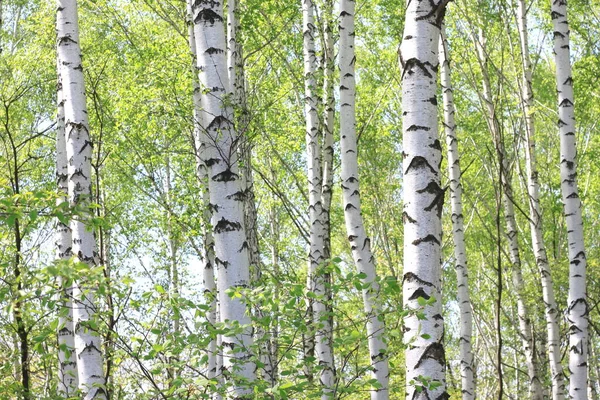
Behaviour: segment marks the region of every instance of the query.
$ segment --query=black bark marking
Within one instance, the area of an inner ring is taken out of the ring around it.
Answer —
[[[411,125],[407,130],[407,132],[411,132],[420,130],[429,131],[431,130],[431,128],[424,126],[415,125]]]
[[[431,359],[437,362],[442,366],[446,365],[445,354],[444,348],[442,344],[436,342],[430,344],[423,353],[414,368],[420,367],[422,363],[429,359]]]
[[[242,201],[246,198],[246,194],[245,191],[239,191],[231,195],[226,196],[227,199],[232,199],[236,201]]]
[[[430,68],[433,72],[437,72],[438,65],[434,65],[427,61],[423,62],[416,58],[412,58],[402,62],[403,70],[401,79],[403,79],[406,72],[408,72],[410,76],[415,73],[415,67],[421,70],[425,76],[429,78],[433,78],[433,74],[430,72]]]
[[[194,20],[194,23],[209,22],[209,23],[214,25],[217,21],[221,22],[223,21],[223,17],[222,17],[214,11],[206,8],[199,11]],[[197,8],[199,2],[197,0],[196,5]]]
[[[238,175],[230,170],[229,168],[228,168],[223,171],[219,173],[214,175],[212,178],[213,181],[218,182],[226,182],[235,181],[238,177]]]
[[[412,272],[408,272],[404,274],[403,279],[403,285],[405,281],[406,282],[416,282],[420,285],[428,286],[429,287],[433,287],[434,285],[430,282],[425,281],[421,279],[415,274]]]
[[[412,295],[410,296],[408,300],[416,300],[421,297],[425,299],[425,300],[429,300],[431,296],[430,296],[425,292],[423,288],[418,288],[418,289],[414,291]]]
[[[426,236],[426,237],[414,240],[412,243],[413,245],[417,246],[421,244],[422,243],[432,242],[438,245],[440,245],[440,243],[439,241],[434,235],[430,234]]]
[[[86,344],[82,351],[78,354],[78,358],[81,359],[81,355],[85,352],[90,353],[94,351],[95,351],[100,354],[100,350],[96,346],[92,340],[90,343],[91,344]],[[77,323],[79,329],[80,326],[79,325],[81,324]]]
[[[442,147],[440,141],[436,139],[433,143],[434,144],[430,144],[429,147],[440,151],[442,150]],[[455,138],[454,140],[456,140]]]
[[[406,176],[412,168],[413,169],[419,170],[425,168],[429,168],[430,171],[435,174],[437,172],[428,162],[424,157],[420,156],[415,156],[411,161],[408,166],[405,172]]]
[[[222,217],[222,218],[216,225],[214,229],[215,233],[219,233],[233,231],[238,231],[242,229],[241,223],[233,221],[229,221]]]

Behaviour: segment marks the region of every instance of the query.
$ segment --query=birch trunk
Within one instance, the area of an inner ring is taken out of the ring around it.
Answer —
[[[545,305],[545,313],[547,328],[548,349],[551,369],[553,400],[564,400],[564,381],[562,367],[560,361],[560,343],[558,319],[558,308],[555,298],[552,278],[543,236],[542,211],[540,206],[538,174],[536,163],[535,146],[534,99],[532,85],[532,66],[529,54],[526,5],[524,0],[518,0],[517,20],[520,38],[521,50],[523,63],[522,104],[525,121],[526,137],[526,159],[528,198],[530,217],[530,226],[533,250],[541,279],[543,300]],[[543,398],[541,383],[539,377],[531,382],[532,398]]]
[[[446,363],[443,342],[443,325],[441,294],[441,214],[443,206],[444,191],[440,186],[441,145],[438,136],[437,118],[438,114],[436,97],[438,62],[438,44],[441,24],[445,13],[446,1],[417,2],[408,0],[403,38],[400,48],[400,59],[402,67],[403,149],[404,241],[404,264],[403,287],[404,309],[413,311],[405,318],[406,366],[406,397],[410,399],[447,399],[445,369]],[[415,313],[420,308],[426,319],[420,320]],[[426,299],[427,305],[419,304],[420,299]],[[436,384],[432,385],[425,381],[424,376]]]
[[[331,329],[331,325],[326,304],[327,296],[325,275],[323,269],[324,261],[324,232],[323,207],[321,198],[322,190],[322,181],[320,156],[318,106],[318,100],[315,92],[316,86],[315,74],[316,66],[315,46],[314,5],[312,0],[303,0],[302,8],[303,14],[303,42],[305,85],[305,106],[307,159],[309,191],[310,248],[309,253],[309,289],[314,295],[312,302],[312,320],[314,327],[316,357],[321,368],[320,379],[323,400],[331,399],[334,395],[335,383],[332,344],[329,339]]]
[[[257,216],[255,204],[251,158],[252,150],[252,145],[248,134],[249,120],[246,97],[243,52],[242,46],[239,40],[240,30],[239,15],[239,0],[228,0],[227,33],[227,62],[230,91],[233,101],[235,120],[235,126],[237,127],[240,140],[240,165],[242,184],[245,196],[244,205],[245,224],[250,256],[251,276],[253,281],[257,281],[260,277],[260,260],[258,239],[256,222]]]
[[[500,177],[503,195],[502,201],[504,210],[504,216],[506,227],[506,234],[509,244],[509,254],[511,265],[512,282],[516,292],[519,321],[519,331],[524,350],[530,383],[531,398],[541,398],[541,389],[537,362],[533,345],[533,335],[530,320],[530,313],[523,295],[524,285],[518,238],[518,233],[513,202],[514,200],[510,170],[510,164],[507,157],[504,145],[502,129],[497,117],[488,70],[487,56],[485,48],[485,37],[483,32],[480,28],[479,37],[474,39],[477,49],[477,53],[483,76],[483,102],[485,103],[488,126],[492,135],[500,168]]]
[[[324,73],[323,92],[323,120],[322,133],[323,137],[322,146],[322,189],[321,200],[323,209],[324,231],[324,250],[323,255],[326,260],[331,259],[331,236],[330,211],[332,198],[333,180],[333,164],[334,150],[333,145],[335,114],[334,83],[335,59],[334,48],[333,25],[332,17],[333,15],[333,5],[331,0],[326,0],[322,11],[323,19],[323,32]]]
[[[76,0],[58,0],[57,24],[59,72],[61,77],[64,100],[68,184],[68,193],[70,205],[87,211],[91,196],[91,169],[92,149],[86,104],[84,80],[79,40],[77,6]],[[75,349],[77,357],[78,380],[83,399],[103,399],[107,397],[103,367],[100,336],[90,326],[90,322],[96,319],[95,295],[92,288],[75,283],[73,297],[76,303],[73,309],[73,318],[75,325]],[[78,262],[85,263],[92,269],[98,265],[94,234],[85,224],[81,217],[73,218],[70,224],[72,235],[72,252]]]
[[[387,346],[384,340],[385,329],[380,307],[378,303],[379,285],[376,272],[375,259],[370,246],[370,239],[366,233],[361,212],[357,148],[355,105],[356,92],[355,77],[355,31],[354,26],[355,0],[340,0],[340,50],[339,57],[340,79],[340,119],[342,192],[346,229],[356,268],[363,277],[361,281],[365,313],[367,317],[367,334],[373,379],[379,384],[371,389],[371,400],[389,400],[389,371],[387,351]]]
[[[203,126],[201,117],[202,109],[202,98],[200,85],[198,79],[197,56],[194,24],[192,16],[192,0],[188,0],[187,4],[189,19],[188,31],[190,52],[192,57],[193,105],[193,135],[196,159],[196,175],[200,185],[202,208],[202,221],[201,226],[203,239],[202,252],[202,272],[205,302],[210,306],[207,312],[207,321],[209,325],[215,326],[217,319],[217,290],[214,271],[215,261],[214,237],[210,228],[210,215],[208,185],[208,172],[206,164],[207,154],[207,138],[204,134],[205,130]],[[217,378],[222,384],[222,370],[218,365],[220,334],[218,337],[211,340],[207,347],[207,355],[206,378],[211,379]],[[217,400],[222,398],[216,392],[213,398]]]
[[[164,199],[166,207],[166,217],[169,254],[168,272],[169,278],[169,294],[170,300],[177,302],[179,299],[179,273],[177,265],[177,258],[178,244],[173,225],[172,208],[172,193],[170,158],[167,154],[165,161],[165,172],[164,195]],[[174,365],[178,360],[176,356],[172,356],[169,361],[170,365],[167,369],[167,373],[169,381],[169,387],[172,388],[172,381],[179,376],[179,371]],[[173,327],[173,333],[175,337],[179,336],[180,330],[180,317],[173,309],[173,315],[172,319]]]
[[[569,399],[586,399],[588,350],[588,309],[586,282],[587,263],[584,243],[582,213],[582,205],[579,195],[577,179],[576,142],[576,129],[574,113],[573,79],[571,73],[569,27],[567,17],[567,0],[555,0],[550,3],[554,32],[554,48],[558,97],[558,108],[559,118],[558,123],[560,138],[560,163],[561,189],[567,228],[568,252],[570,266],[567,317],[569,328],[569,370],[571,374],[569,380]]]
[[[74,335],[72,293],[72,287],[67,287],[66,279],[61,277],[60,282],[61,307],[63,308],[59,316],[59,329],[57,334],[58,342],[58,355],[59,363],[57,392],[60,397],[67,398],[75,394],[78,386],[77,367],[74,346]],[[56,171],[57,187],[60,197],[56,200],[58,205],[68,200],[68,163],[66,147],[64,103],[62,88],[62,82],[59,75],[58,79],[57,100],[58,111],[57,116],[56,159]],[[56,227],[56,259],[66,263],[72,255],[71,251],[72,243],[70,226],[58,221]]]
[[[450,195],[452,215],[452,226],[458,290],[457,296],[460,312],[460,353],[461,391],[463,400],[475,400],[475,389],[473,371],[472,332],[472,313],[468,277],[468,267],[464,231],[464,219],[462,207],[462,194],[461,171],[455,120],[455,111],[449,53],[444,30],[442,28],[440,40],[439,57],[441,68],[441,81],[444,115],[444,126],[446,138],[450,187]]]
[[[211,219],[215,243],[215,259],[218,276],[218,293],[221,321],[229,328],[236,331],[241,326],[241,333],[224,335],[222,339],[223,345],[223,367],[226,379],[231,380],[231,388],[228,388],[228,396],[234,398],[247,398],[252,392],[249,383],[255,379],[255,364],[251,361],[252,329],[245,304],[238,298],[231,297],[229,292],[248,288],[250,284],[248,244],[244,227],[243,202],[244,196],[239,171],[239,161],[237,146],[239,138],[233,126],[233,109],[227,103],[226,94],[229,89],[229,83],[225,51],[226,43],[223,21],[223,7],[220,1],[201,2],[196,0],[192,5],[201,92],[202,110],[200,115],[204,132],[207,155],[206,162],[208,173]]]
[[[279,259],[279,245],[280,237],[279,220],[277,210],[275,206],[271,206],[269,215],[270,219],[270,228],[272,240],[272,249],[271,256],[274,276],[276,277],[280,276]],[[279,346],[278,337],[279,339],[279,314],[277,311],[273,317],[273,323],[272,332],[270,340],[270,361],[273,367],[271,373],[271,383],[276,384],[278,380],[278,368]],[[275,304],[279,304],[280,294],[279,285],[276,284],[273,295]]]

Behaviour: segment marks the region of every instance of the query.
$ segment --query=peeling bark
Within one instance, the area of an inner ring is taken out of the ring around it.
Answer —
[[[441,294],[441,208],[445,191],[440,186],[440,166],[442,157],[437,124],[438,111],[436,99],[438,63],[438,45],[441,25],[445,13],[446,1],[417,2],[408,0],[404,33],[400,49],[400,60],[402,68],[402,78],[404,201],[404,253],[404,279],[403,286],[404,308],[413,311],[405,319],[406,369],[407,399],[447,399],[445,370],[446,364],[443,343],[443,325]],[[434,299],[432,303],[421,307],[418,303],[420,297],[427,299]],[[436,383],[432,386],[424,383],[423,376]],[[421,320],[415,314],[420,308],[425,318]]]
[[[554,31],[554,48],[558,97],[558,111],[559,115],[558,126],[560,138],[560,164],[561,190],[567,227],[568,253],[570,267],[567,318],[569,329],[569,399],[586,399],[588,364],[588,315],[589,311],[586,284],[587,262],[584,242],[582,212],[582,205],[579,195],[577,179],[577,163],[576,128],[574,110],[573,80],[571,76],[569,27],[567,17],[567,0],[551,0],[551,14]]]

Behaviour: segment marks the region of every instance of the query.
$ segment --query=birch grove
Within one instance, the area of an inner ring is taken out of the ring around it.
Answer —
[[[543,300],[546,306],[545,312],[547,327],[548,352],[552,377],[552,393],[553,399],[564,399],[564,380],[562,367],[560,363],[558,315],[559,311],[555,300],[554,287],[543,236],[542,211],[540,207],[538,173],[536,163],[536,157],[534,109],[534,101],[532,85],[532,64],[530,59],[527,23],[527,13],[525,1],[519,0],[517,7],[517,23],[520,37],[521,51],[523,63],[523,78],[521,94],[523,112],[525,120],[527,185],[529,198],[529,208],[531,237],[533,249],[540,276],[542,286]],[[532,391],[537,399],[542,397],[541,381],[538,376],[532,383]]]
[[[599,388],[600,321],[598,260],[600,173],[598,157],[600,3],[559,1],[514,1],[268,0],[93,0],[0,0],[0,397],[18,400],[57,399],[322,400],[453,399],[597,399]]]

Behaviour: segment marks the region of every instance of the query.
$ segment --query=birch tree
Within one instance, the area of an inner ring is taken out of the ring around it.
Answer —
[[[323,207],[321,198],[322,192],[321,155],[319,137],[318,100],[315,92],[316,88],[315,73],[316,69],[314,5],[312,0],[303,0],[302,6],[303,16],[303,47],[305,86],[305,97],[304,110],[306,122],[306,140],[308,177],[310,238],[308,283],[310,291],[313,295],[312,302],[312,321],[314,325],[315,349],[316,357],[321,368],[320,379],[323,400],[330,399],[333,393],[335,383],[332,346],[329,340],[330,322],[325,301],[327,297],[325,277],[323,272],[324,254],[324,232]]]
[[[193,130],[192,134],[196,164],[196,176],[200,186],[202,215],[201,230],[203,241],[201,250],[203,287],[205,300],[208,304],[207,319],[208,324],[214,326],[217,321],[217,295],[214,268],[215,264],[214,237],[209,227],[210,223],[209,195],[208,190],[208,173],[206,163],[207,138],[203,136],[204,130],[201,119],[202,107],[201,90],[198,79],[197,55],[194,24],[192,17],[192,0],[188,0],[187,4],[189,45],[192,62],[193,102]],[[209,342],[207,349],[207,360],[206,375],[208,379],[213,379],[221,372],[217,368],[218,351],[216,337]]]
[[[87,111],[84,79],[79,38],[77,5],[76,0],[58,0],[57,22],[59,73],[62,84],[64,105],[68,186],[68,196],[71,207],[81,209],[88,214],[91,195],[91,170],[92,148]],[[74,307],[73,316],[75,327],[74,343],[77,361],[78,380],[83,399],[103,399],[107,397],[104,378],[100,336],[94,329],[97,310],[93,289],[78,281],[73,288]],[[94,235],[85,222],[85,216],[80,216],[71,220],[72,252],[77,262],[84,263],[90,268],[97,267],[96,245]]]
[[[512,282],[515,290],[519,323],[519,332],[521,337],[527,365],[530,384],[530,393],[535,399],[542,395],[539,377],[539,368],[533,346],[533,334],[530,319],[530,312],[524,297],[524,283],[522,273],[522,267],[517,225],[515,215],[514,197],[510,169],[510,165],[505,148],[502,127],[498,118],[498,114],[492,92],[491,80],[489,74],[488,55],[486,51],[486,39],[483,29],[479,28],[479,36],[474,37],[478,60],[481,68],[483,89],[481,100],[484,106],[488,127],[491,133],[499,168],[500,180],[502,188],[502,206],[504,210],[504,217],[506,228],[505,235],[508,240]]]
[[[472,346],[472,311],[469,286],[467,256],[464,229],[465,231],[462,198],[461,170],[455,119],[455,111],[449,52],[446,36],[443,27],[441,31],[439,50],[439,62],[441,66],[441,82],[444,116],[444,126],[447,148],[450,197],[452,214],[451,215],[453,235],[455,266],[457,277],[457,285],[458,289],[457,298],[460,311],[460,338],[459,343],[460,353],[461,386],[463,400],[471,400],[475,398],[474,364]]]
[[[387,346],[384,340],[385,328],[378,300],[380,288],[376,273],[375,258],[371,250],[370,238],[367,236],[361,212],[355,108],[356,87],[355,80],[355,52],[354,48],[355,36],[354,22],[355,8],[355,0],[341,0],[339,6],[340,52],[339,57],[340,77],[340,119],[342,192],[347,236],[350,244],[355,265],[362,279],[361,279],[364,308],[367,318],[367,334],[373,379],[377,380],[377,385],[371,389],[371,400],[387,400],[389,396],[389,372]]]
[[[529,217],[533,251],[540,275],[547,328],[547,342],[552,380],[552,387],[553,399],[558,400],[564,399],[564,380],[562,368],[560,361],[560,343],[558,319],[558,307],[555,299],[553,282],[545,245],[543,235],[542,212],[540,204],[538,173],[536,163],[535,145],[534,100],[532,78],[532,66],[529,51],[529,47],[527,23],[527,8],[524,0],[519,0],[517,4],[517,22],[520,40],[523,69],[523,79],[521,87],[521,100],[525,122],[526,144],[526,164]],[[532,382],[531,390],[535,398],[542,398],[541,381],[535,378]]]
[[[554,50],[556,69],[556,82],[558,94],[558,124],[560,139],[560,163],[561,191],[567,228],[569,267],[569,286],[567,316],[569,331],[569,399],[586,399],[588,364],[588,308],[586,280],[587,263],[584,243],[582,209],[577,180],[577,162],[576,129],[574,111],[573,79],[571,74],[570,53],[570,36],[567,14],[567,2],[563,0],[554,0],[551,4],[551,14],[554,32]]]
[[[403,38],[400,48],[400,60],[402,68],[403,151],[404,241],[404,258],[403,289],[404,307],[409,313],[405,319],[406,367],[407,399],[447,398],[445,371],[446,362],[443,341],[443,318],[441,314],[441,215],[445,191],[440,186],[441,145],[438,137],[437,118],[437,99],[438,44],[441,25],[445,16],[446,1],[418,2],[408,0]],[[418,318],[417,311],[422,308],[423,318]]]
[[[244,398],[252,394],[248,384],[255,378],[255,365],[251,358],[250,348],[252,344],[252,336],[249,316],[244,302],[232,293],[249,287],[250,281],[248,245],[244,226],[243,203],[244,196],[239,171],[239,158],[237,150],[239,139],[233,125],[233,110],[227,99],[226,94],[230,87],[227,71],[226,44],[223,15],[223,5],[220,1],[192,2],[192,9],[201,94],[202,110],[200,116],[204,133],[207,154],[205,163],[208,170],[208,184],[210,200],[211,221],[215,242],[215,262],[217,269],[218,298],[220,319],[229,328],[229,333],[222,336],[223,356],[223,369],[227,372],[225,376],[233,381],[228,396],[235,398]]]
[[[72,296],[72,287],[67,287],[67,279],[61,277],[60,284],[61,310],[59,316],[59,329],[57,333],[58,341],[58,358],[59,362],[58,377],[58,395],[67,398],[75,393],[78,386],[76,356],[74,348],[73,304],[71,300]],[[65,119],[62,83],[59,75],[57,91],[57,107],[58,105],[56,136],[56,179],[59,196],[57,205],[68,200],[68,162],[66,150]],[[56,260],[66,262],[72,257],[71,249],[72,238],[69,225],[57,220],[56,229]]]

